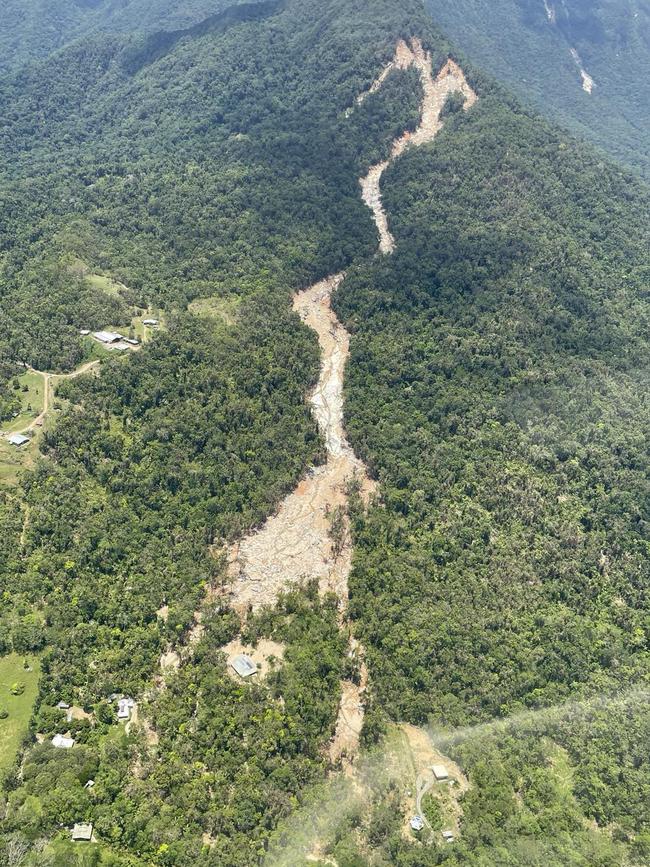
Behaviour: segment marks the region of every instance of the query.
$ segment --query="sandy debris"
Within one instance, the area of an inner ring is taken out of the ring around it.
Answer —
[[[588,74],[582,65],[582,61],[578,52],[575,48],[570,48],[570,52],[572,57],[580,72],[582,83],[582,88],[586,93],[591,94],[595,83],[591,75]]]
[[[314,413],[326,443],[328,458],[325,465],[313,468],[281,505],[278,513],[270,518],[260,530],[243,539],[236,548],[229,567],[231,603],[236,610],[244,612],[250,605],[254,609],[274,603],[282,591],[309,578],[317,578],[322,592],[333,591],[345,602],[347,598],[347,580],[351,564],[349,545],[335,558],[329,533],[328,513],[337,507],[346,506],[346,485],[356,476],[361,483],[363,496],[367,499],[374,488],[361,461],[357,459],[347,441],[343,426],[343,377],[349,350],[349,336],[331,309],[331,295],[342,282],[344,274],[337,274],[297,294],[294,299],[294,308],[305,322],[317,332],[322,352],[322,365],[318,382],[310,398]]]
[[[332,764],[343,763],[344,769],[349,770],[351,762],[358,751],[361,732],[363,726],[365,710],[364,697],[368,682],[368,671],[362,657],[363,651],[361,645],[352,637],[350,643],[350,654],[360,659],[360,684],[349,681],[343,681],[341,685],[342,690],[336,729],[329,748],[329,757]]]
[[[173,650],[169,650],[160,656],[160,667],[162,672],[178,671],[181,662],[179,653]]]
[[[414,65],[420,74],[424,94],[419,127],[413,132],[407,132],[393,142],[391,158],[371,167],[367,175],[360,180],[363,201],[371,209],[378,230],[380,253],[391,254],[395,248],[395,241],[389,229],[387,216],[384,210],[381,195],[381,178],[390,163],[402,155],[408,147],[418,147],[433,140],[443,125],[440,115],[449,94],[460,91],[466,98],[464,108],[468,109],[477,101],[477,96],[467,82],[462,69],[449,58],[434,80],[432,72],[432,62],[430,53],[425,51],[420,41],[414,37],[410,47],[402,40],[398,45],[392,68],[405,68]]]

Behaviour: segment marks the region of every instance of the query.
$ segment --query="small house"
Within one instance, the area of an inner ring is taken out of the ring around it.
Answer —
[[[8,439],[9,443],[17,447],[20,447],[30,442],[29,437],[19,433],[11,435]]]
[[[89,329],[81,329],[79,333],[80,333],[81,336],[87,336],[91,333]]]
[[[247,678],[257,673],[257,667],[251,658],[243,653],[234,657],[230,662],[231,666],[240,677]]]
[[[98,331],[93,334],[94,338],[100,342],[106,344],[113,344],[119,342],[123,339],[123,335],[117,332],[105,331]]]
[[[61,710],[65,710],[67,711],[70,707],[70,705],[66,702],[62,700],[57,703],[56,707]]]
[[[84,788],[85,790],[89,790],[93,788],[95,784],[94,780],[90,779],[85,783]]]
[[[445,842],[450,843],[454,842],[455,838],[454,833],[448,830],[444,830],[446,831],[442,831],[442,836]]]
[[[71,835],[73,841],[91,841],[92,837],[93,827],[92,823],[75,823]]]
[[[449,775],[446,766],[440,764],[436,764],[432,766],[432,771],[437,782],[445,782],[449,780]]]
[[[420,815],[416,815],[411,818],[409,823],[412,830],[418,832],[422,831],[424,827],[424,820]]]
[[[158,326],[159,322],[159,320],[155,318],[148,318],[143,320],[143,325],[147,326],[154,327]]]
[[[130,720],[131,712],[135,705],[135,701],[129,697],[123,697],[118,700],[118,708],[117,715],[119,720]]]
[[[64,749],[71,749],[74,745],[75,741],[73,738],[65,736],[60,734],[56,734],[52,739],[51,743],[54,747]]]

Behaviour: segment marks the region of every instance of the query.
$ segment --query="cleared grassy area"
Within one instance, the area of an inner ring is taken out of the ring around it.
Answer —
[[[226,299],[211,297],[196,299],[189,304],[188,311],[196,315],[203,316],[221,321],[230,326],[235,324],[240,302],[238,297]]]
[[[33,467],[38,451],[37,437],[33,437],[30,443],[19,448],[9,444],[6,439],[0,438],[0,489],[15,486],[22,471]]]
[[[0,778],[4,777],[12,765],[22,740],[27,730],[32,710],[37,694],[40,666],[38,658],[12,653],[0,658],[0,709],[8,710],[8,717],[0,720]],[[24,684],[25,688],[21,695],[12,695],[11,690],[12,685],[17,683]],[[26,660],[32,670],[26,670],[24,666]]]
[[[30,422],[40,414],[43,408],[45,383],[44,379],[40,374],[28,371],[17,378],[20,386],[13,393],[21,399],[21,409],[18,416],[3,424],[3,431],[16,432],[24,430]]]
[[[125,285],[108,276],[96,274],[87,274],[86,278],[91,284],[95,288],[112,296],[119,296],[129,291]]]

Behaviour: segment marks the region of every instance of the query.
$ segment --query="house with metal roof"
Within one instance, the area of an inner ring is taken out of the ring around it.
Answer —
[[[30,441],[29,437],[19,433],[10,435],[8,439],[10,444],[15,446],[20,447],[26,444]]]
[[[73,841],[92,841],[93,826],[92,823],[75,823],[71,835]]]
[[[55,734],[51,742],[54,747],[64,749],[71,749],[74,745],[75,741],[73,738],[69,737],[59,734]]]
[[[131,717],[131,712],[135,705],[134,699],[127,697],[119,698],[117,715],[119,720],[127,720]]]
[[[439,764],[434,764],[431,769],[437,782],[443,782],[449,780],[449,774],[447,769],[445,765]]]
[[[418,815],[411,817],[409,824],[412,830],[418,832],[424,829],[424,821],[422,817]]]
[[[244,654],[239,654],[230,660],[230,665],[240,677],[247,678],[257,673],[257,667],[251,658]]]
[[[93,337],[99,341],[105,344],[111,344],[116,343],[123,340],[123,335],[117,332],[105,331],[97,331],[99,332],[94,332]]]

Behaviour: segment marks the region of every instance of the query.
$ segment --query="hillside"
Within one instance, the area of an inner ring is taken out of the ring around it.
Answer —
[[[647,283],[650,272],[650,192],[643,182],[523,105],[459,54],[434,27],[420,2],[353,0],[288,0],[225,9],[178,32],[93,34],[1,78],[0,422],[5,433],[29,416],[24,404],[39,399],[27,444],[14,450],[0,437],[0,646],[10,671],[41,671],[28,731],[3,780],[0,861],[21,867],[165,867],[519,865],[643,865],[650,858],[648,693],[650,630]],[[27,698],[0,715],[0,736],[16,741],[26,726]],[[111,351],[80,331],[102,328],[135,335],[133,348]],[[93,823],[93,842],[70,842],[77,823]],[[455,782],[435,783],[430,766],[444,762]],[[5,472],[5,455],[21,455],[21,473]],[[234,663],[243,652],[254,670],[240,677]],[[427,819],[420,832],[409,825],[416,809]]]
[[[620,3],[611,0],[550,2],[542,0],[508,0],[444,3],[439,0],[426,0],[435,21],[463,52],[537,110],[603,149],[621,162],[650,178],[650,6],[638,0]]]
[[[133,0],[121,2],[113,0],[40,0],[25,4],[20,0],[7,0],[3,5],[3,24],[0,34],[0,73],[15,69],[31,61],[41,59],[70,43],[98,31],[117,32],[141,31],[146,32],[173,31],[187,28],[234,4],[228,0]]]

